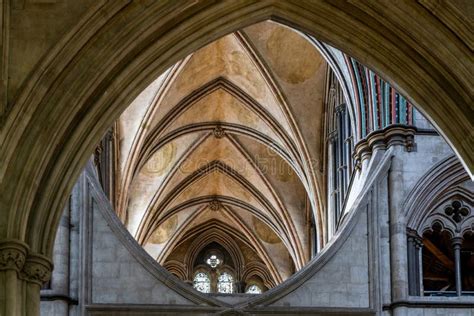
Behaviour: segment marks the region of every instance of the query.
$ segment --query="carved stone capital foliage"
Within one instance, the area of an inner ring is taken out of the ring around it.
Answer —
[[[28,249],[28,246],[22,242],[17,240],[5,240],[0,242],[0,270],[16,270],[18,273],[23,267],[25,262]]]
[[[35,283],[41,286],[46,282],[50,280],[53,266],[51,262],[47,257],[37,254],[30,254],[26,259],[23,269],[20,274],[21,278],[29,282]]]

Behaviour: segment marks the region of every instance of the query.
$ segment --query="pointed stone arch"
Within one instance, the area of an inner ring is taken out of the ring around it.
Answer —
[[[2,130],[1,177],[9,180],[1,183],[3,218],[8,218],[1,226],[2,236],[26,241],[34,252],[50,255],[61,211],[74,181],[97,141],[127,104],[154,78],[171,64],[205,44],[225,34],[250,24],[270,18],[309,33],[347,52],[378,72],[430,117],[462,157],[465,165],[472,173],[474,161],[471,151],[474,139],[471,134],[473,130],[472,87],[469,46],[414,1],[403,11],[397,3],[368,5],[363,3],[339,4],[320,2],[282,2],[269,0],[244,2],[224,1],[213,3],[195,3],[182,7],[183,3],[151,3],[147,6],[126,1],[107,2],[94,8],[42,61],[33,73],[15,102]],[[408,28],[407,19],[425,24],[426,28]],[[430,47],[440,47],[450,42],[450,50],[434,52]],[[357,42],[351,40],[361,33],[366,35]],[[397,26],[401,32],[395,33],[390,30],[391,25]],[[50,122],[50,129],[43,129],[41,122]],[[113,42],[101,39],[116,38]],[[378,49],[372,49],[375,42]]]

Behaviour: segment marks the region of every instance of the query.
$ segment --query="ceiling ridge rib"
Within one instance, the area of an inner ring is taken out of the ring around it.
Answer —
[[[205,135],[198,139],[191,144],[187,150],[185,150],[181,156],[176,162],[171,169],[166,175],[155,192],[152,198],[148,204],[140,221],[139,227],[135,233],[135,238],[139,240],[138,236],[140,235],[140,227],[142,227],[145,216],[148,211],[151,207],[151,206],[156,204],[158,200],[166,186],[176,173],[179,169],[179,167],[196,148],[198,148],[201,143],[204,142],[209,135]]]
[[[244,210],[249,212],[260,220],[268,226],[277,234],[279,233],[278,229],[272,221],[271,219],[267,218],[264,214],[260,213],[258,209],[252,205],[246,202],[236,198],[228,196],[218,195],[208,195],[190,199],[180,204],[175,206],[169,210],[167,214],[161,218],[158,225],[155,225],[154,230],[162,223],[172,216],[187,208],[198,205],[203,204],[208,204],[214,201],[217,201],[223,205],[226,206],[226,205],[238,207]],[[279,236],[283,243],[287,248],[291,246],[283,236],[279,235]],[[144,240],[146,241],[151,235],[151,232]]]
[[[240,184],[260,202],[273,216],[277,223],[282,226],[281,222],[275,208],[273,206],[268,200],[268,199],[261,195],[261,192],[239,173],[232,168],[218,161],[214,161],[205,165],[194,172],[181,181],[178,185],[174,187],[178,189],[169,192],[157,207],[155,212],[150,216],[151,212],[145,213],[141,227],[138,231],[138,239],[141,244],[144,240],[145,236],[149,233],[142,229],[146,227],[148,232],[155,225],[161,211],[166,209],[171,202],[183,191],[194,183],[207,175],[210,170],[218,170],[229,176]],[[155,209],[153,204],[151,208]]]
[[[262,261],[264,261],[273,275],[273,278],[280,284],[283,280],[283,279],[280,273],[276,267],[275,263],[269,255],[262,243],[252,231],[238,215],[226,209],[228,207],[224,207],[229,216],[235,221],[240,224],[241,228],[246,231],[246,235],[252,237],[253,241],[255,247],[260,250],[255,252],[260,255],[263,256]],[[295,259],[292,255],[293,259],[295,262]],[[288,251],[290,254],[292,252]]]
[[[298,157],[295,145],[290,136],[285,131],[283,127],[275,120],[273,116],[248,94],[229,80],[221,76],[219,76],[194,90],[179,101],[177,105],[165,115],[148,136],[144,147],[146,151],[143,156],[147,158],[155,151],[154,140],[159,140],[162,132],[171,125],[171,123],[187,109],[206,96],[219,89],[222,89],[228,93],[235,97],[251,110],[255,112],[259,117],[263,118],[264,122],[274,129],[277,135],[280,136],[284,143],[300,164],[301,162]]]
[[[284,221],[288,226],[287,227],[291,236],[294,241],[294,243],[298,245],[301,249],[303,248],[301,244],[302,242],[298,235],[293,221],[289,215],[286,206],[283,202],[278,193],[273,189],[273,185],[269,184],[266,186],[268,186],[283,211]],[[241,147],[241,151],[246,158],[250,160],[252,164],[255,164],[253,160],[245,149],[240,143],[237,139],[231,138],[231,141],[235,142],[235,145]],[[260,174],[262,178],[265,182],[269,182],[268,178],[261,171],[258,167],[255,167]],[[296,263],[301,260],[300,264],[304,265],[304,260],[302,256],[296,255],[297,259],[295,259]]]

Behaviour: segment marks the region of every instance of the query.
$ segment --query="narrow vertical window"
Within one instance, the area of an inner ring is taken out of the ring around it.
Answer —
[[[209,275],[203,272],[197,272],[195,276],[193,282],[193,287],[198,291],[204,293],[210,293],[210,279]]]
[[[330,118],[328,122],[328,177],[329,191],[331,204],[330,211],[333,212],[333,221],[332,226],[335,232],[342,217],[344,205],[346,199],[353,170],[353,161],[352,157],[353,145],[353,139],[349,111],[344,101],[342,90],[332,70],[328,77],[328,84],[329,90],[326,101]]]
[[[225,272],[221,273],[218,279],[218,282],[217,289],[219,293],[233,293],[234,291],[234,280],[231,274],[227,273],[228,272]]]

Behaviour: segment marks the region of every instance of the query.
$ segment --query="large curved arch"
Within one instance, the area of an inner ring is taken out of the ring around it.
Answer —
[[[127,104],[154,78],[169,66],[203,45],[225,34],[256,22],[271,18],[306,32],[350,54],[382,75],[429,117],[452,145],[472,174],[474,169],[473,142],[472,52],[466,44],[416,2],[400,3],[351,3],[256,1],[237,2],[227,0],[216,2],[190,2],[187,6],[180,2],[152,2],[146,6],[126,1],[107,2],[88,14],[43,60],[24,87],[2,129],[1,178],[8,180],[1,183],[3,217],[9,219],[0,225],[2,237],[14,238],[26,241],[34,252],[50,255],[57,225],[66,197],[95,144]],[[425,27],[412,27],[408,21],[415,21]],[[45,130],[40,122],[49,122],[50,126]],[[115,41],[103,41],[102,38],[115,38]],[[446,49],[432,50],[446,45],[450,46]],[[400,32],[391,31],[395,26]]]

